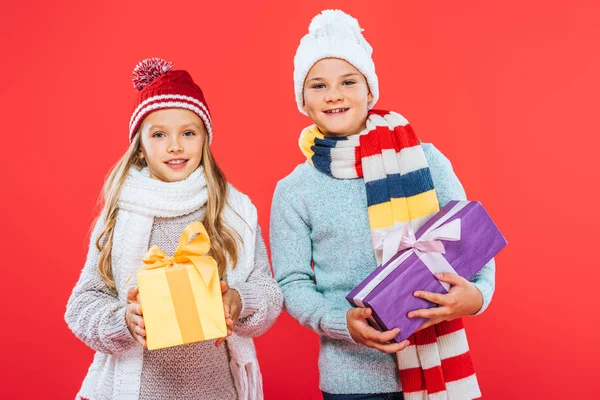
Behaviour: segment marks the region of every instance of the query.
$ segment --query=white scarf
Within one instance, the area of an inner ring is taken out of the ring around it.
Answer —
[[[127,278],[135,273],[148,249],[151,232],[155,217],[176,217],[188,214],[204,206],[207,200],[208,194],[203,168],[199,167],[186,180],[175,182],[163,182],[150,177],[147,168],[140,170],[132,167],[121,192],[118,205],[119,209],[114,232],[112,257],[113,267],[113,276],[120,300],[124,302],[129,288],[138,285],[134,277],[126,284]],[[238,243],[239,255],[235,270],[228,263],[227,270],[227,279],[231,286],[245,282],[254,268],[254,260],[257,220],[256,210],[245,196],[229,185],[228,190],[228,205],[225,209],[223,215],[226,220],[241,236],[243,243]],[[97,386],[98,381],[113,373],[114,385],[110,398],[138,400],[143,358],[143,349],[137,346],[129,352],[115,356],[97,354],[93,364],[82,387],[82,393]],[[240,400],[263,400],[262,380],[252,339],[239,336],[235,334],[226,340],[231,360],[230,365],[232,374]]]
[[[119,209],[150,217],[175,217],[189,214],[205,205],[208,195],[203,168],[200,166],[184,180],[176,182],[164,182],[150,177],[148,167],[138,171],[135,167],[131,169],[121,192],[118,205]]]

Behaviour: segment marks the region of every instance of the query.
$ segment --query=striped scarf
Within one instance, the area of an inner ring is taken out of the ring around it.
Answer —
[[[368,213],[376,260],[381,263],[382,251],[375,248],[378,233],[398,229],[410,224],[415,232],[440,209],[429,167],[419,140],[406,119],[397,113],[379,110],[371,110],[366,121],[366,129],[358,134],[346,137],[325,137],[315,125],[304,129],[299,140],[300,148],[312,165],[320,171],[338,179],[350,179],[363,178],[366,186]],[[472,361],[462,320],[445,321],[415,333],[409,339],[411,345],[397,354],[400,378],[405,400],[431,399],[470,400],[481,396]]]

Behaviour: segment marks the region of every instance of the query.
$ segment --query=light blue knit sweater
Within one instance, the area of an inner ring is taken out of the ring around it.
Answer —
[[[309,327],[321,336],[321,348],[319,358],[320,386],[323,391],[336,394],[365,393],[383,393],[401,391],[395,355],[388,355],[353,342],[347,328],[346,314],[350,307],[344,297],[377,266],[371,243],[365,186],[363,179],[336,179],[322,173],[307,162],[300,165],[288,176],[279,182],[275,191],[271,213],[270,239],[275,277],[283,291],[285,310],[303,325]],[[447,158],[431,144],[422,144],[428,162],[441,208],[451,200],[464,200],[466,195]],[[493,259],[471,280],[482,293],[485,304],[478,313],[484,312],[490,302],[494,291],[495,265]],[[314,271],[310,266],[314,261]]]

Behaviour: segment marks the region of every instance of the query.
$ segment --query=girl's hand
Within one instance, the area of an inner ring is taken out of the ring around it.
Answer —
[[[146,349],[146,342],[145,337],[146,335],[145,326],[142,315],[142,310],[137,298],[139,291],[137,288],[130,288],[128,292],[125,318],[127,326],[133,338],[135,338]]]
[[[347,323],[348,329],[352,338],[355,342],[360,343],[368,347],[376,349],[387,354],[395,353],[402,350],[409,345],[409,341],[405,340],[400,343],[389,343],[401,330],[397,328],[385,332],[381,332],[372,327],[368,324],[367,320],[371,315],[373,311],[369,308],[351,308],[347,313]]]
[[[242,306],[241,301],[240,295],[236,290],[232,290],[225,281],[221,281],[221,286],[225,316],[228,329],[227,336],[231,336],[234,328],[237,323]],[[224,342],[225,338],[220,338],[214,343],[218,347]]]
[[[414,297],[422,298],[440,306],[428,309],[422,309],[413,311],[408,314],[408,318],[428,318],[429,320],[422,325],[419,330],[429,327],[443,321],[448,321],[473,314],[480,310],[483,305],[483,298],[479,290],[470,282],[464,278],[458,275],[450,273],[436,274],[436,278],[451,285],[450,291],[446,294],[441,294],[423,291],[415,291]]]

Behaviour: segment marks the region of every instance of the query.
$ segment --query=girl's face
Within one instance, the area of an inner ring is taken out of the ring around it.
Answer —
[[[368,110],[368,103],[374,98],[369,90],[365,77],[352,65],[344,60],[333,58],[326,58],[315,63],[307,75],[303,89],[304,103],[303,108],[324,135],[337,136],[349,136],[360,132],[365,128]]]
[[[202,148],[207,134],[203,123],[199,116],[193,112],[185,109],[178,109],[174,108],[154,111],[145,118],[140,128],[142,155],[148,166],[151,178],[167,182],[174,182],[186,179],[200,164],[202,157]]]

